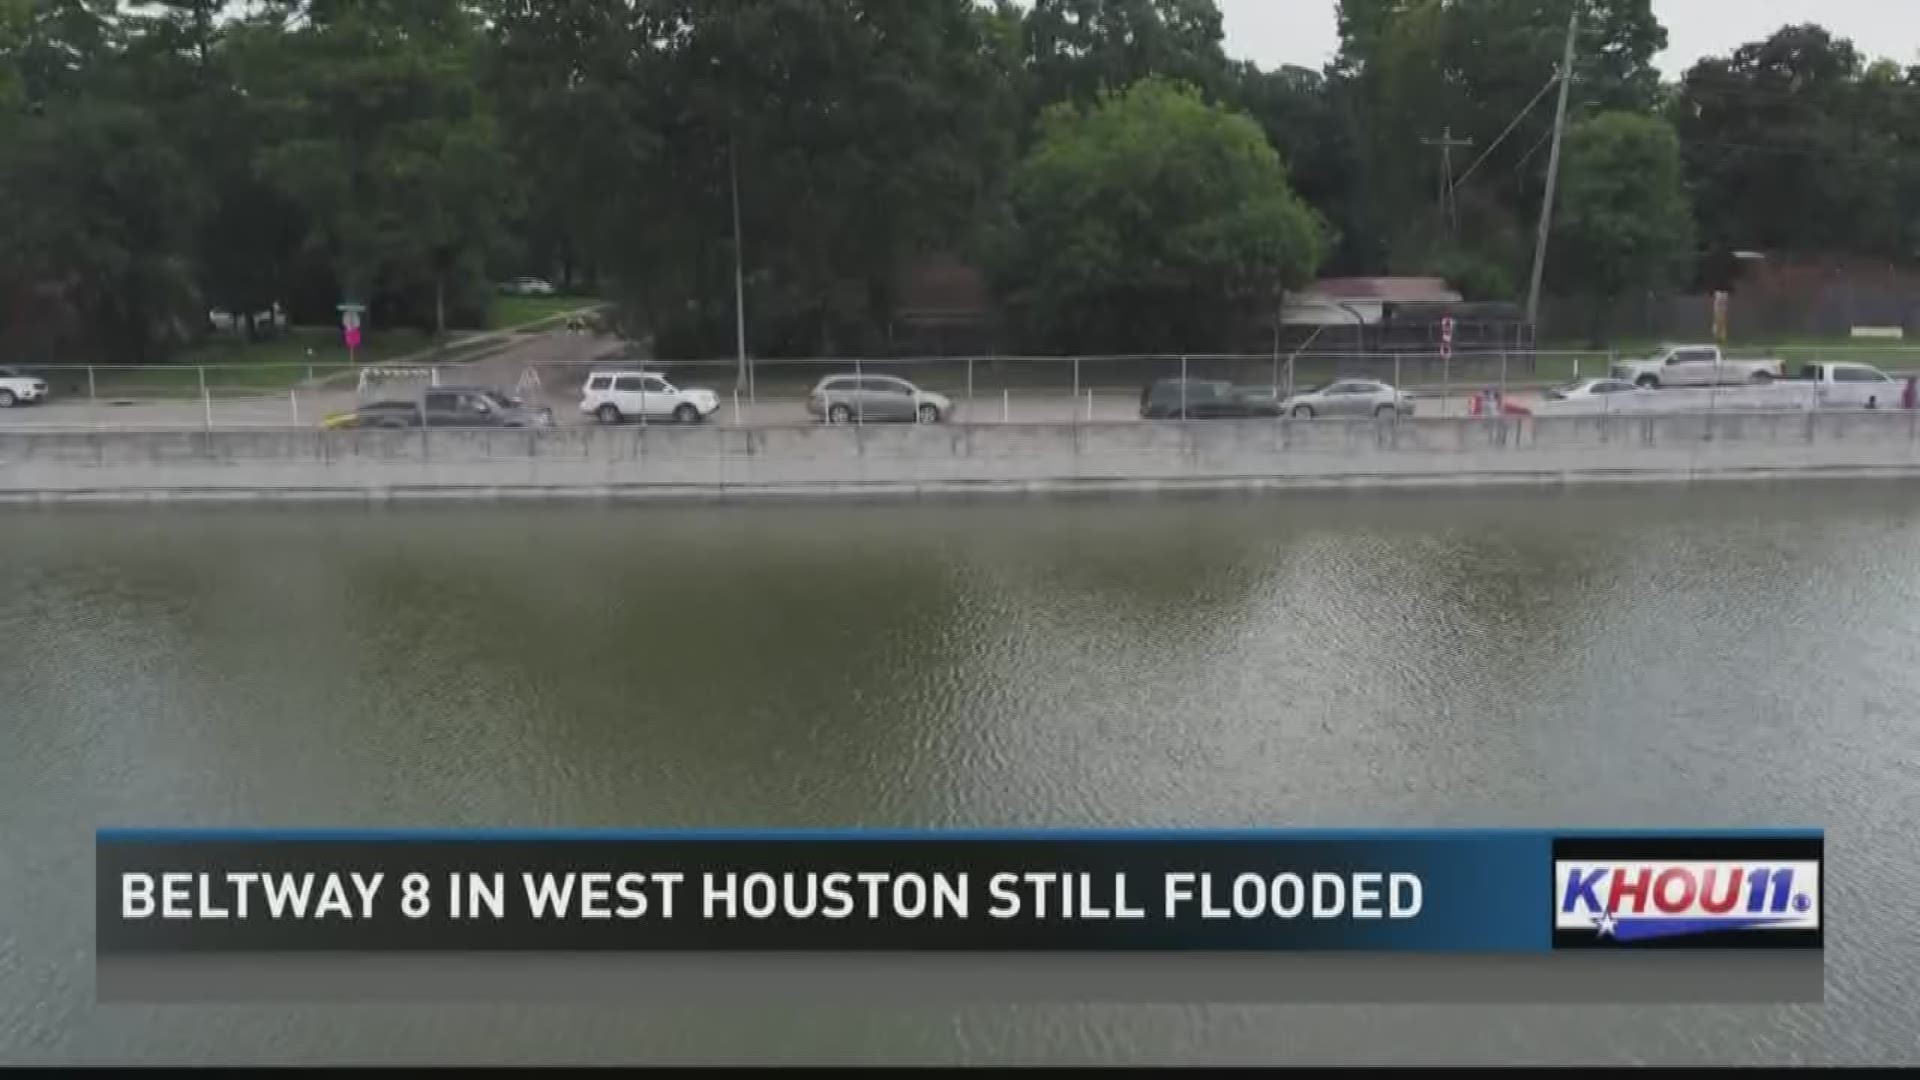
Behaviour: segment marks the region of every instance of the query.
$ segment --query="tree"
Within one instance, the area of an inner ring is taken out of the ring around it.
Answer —
[[[1371,260],[1364,246],[1371,233],[1357,190],[1359,175],[1352,128],[1346,121],[1337,89],[1322,72],[1291,65],[1265,72],[1247,61],[1233,66],[1229,95],[1232,104],[1258,122],[1288,168],[1289,180],[1297,193],[1326,217],[1333,231],[1330,262],[1362,271]]]
[[[1321,221],[1290,189],[1283,163],[1252,119],[1206,103],[1194,88],[1152,77],[1083,109],[1063,102],[1044,114],[1038,141],[1018,168],[1012,186],[1011,227],[1000,261],[998,280],[1023,330],[1040,346],[1072,350],[1107,349],[1131,352],[1201,349],[1226,345],[1240,320],[1311,278],[1326,249]]]
[[[1656,290],[1681,278],[1693,253],[1693,222],[1683,186],[1679,143],[1672,126],[1664,120],[1627,112],[1608,112],[1572,125],[1566,135],[1562,199],[1555,221],[1553,259],[1558,279],[1594,300],[1596,338],[1604,333],[1613,302],[1632,289]]]
[[[257,173],[298,208],[311,231],[307,243],[327,258],[342,294],[373,303],[374,316],[444,331],[446,291],[456,266],[471,270],[459,284],[470,309],[484,290],[477,262],[499,225],[507,175],[486,101],[478,88],[474,15],[461,0],[306,0],[236,32],[236,65],[242,87],[259,108],[261,144],[253,160]]]
[[[0,43],[11,79],[0,81],[0,94],[10,98],[16,109],[0,119],[0,275],[0,312],[9,324],[9,346],[15,351],[131,364],[161,359],[167,342],[184,331],[196,306],[190,241],[206,202],[176,137],[143,97],[112,3],[99,0],[38,0],[23,7],[0,0]]]
[[[1147,76],[1160,75],[1190,83],[1211,97],[1226,91],[1230,67],[1222,49],[1223,21],[1215,0],[1035,0],[1025,20],[1024,34],[1036,110],[1058,102],[1094,103],[1103,92],[1118,91]]]
[[[1647,110],[1659,94],[1653,58],[1666,47],[1666,35],[1646,0],[1339,0],[1340,51],[1332,67],[1332,91],[1353,134],[1362,220],[1379,234],[1362,249],[1374,252],[1374,268],[1418,269],[1466,260],[1518,277],[1531,247],[1500,239],[1523,234],[1538,216],[1547,154],[1541,149],[1553,124],[1553,98],[1542,91],[1561,61],[1571,4],[1580,4],[1582,30],[1576,58],[1576,115],[1597,109]],[[1476,170],[1457,190],[1459,229],[1441,221],[1439,193],[1443,179],[1439,153],[1424,142],[1449,132],[1474,144],[1453,156],[1456,175],[1483,155]]]
[[[918,250],[963,245],[1000,184],[1016,129],[1018,102],[1011,97],[1004,15],[962,0],[902,4],[888,0],[738,0],[726,8],[690,1],[660,9],[664,32],[648,36],[638,94],[657,156],[648,163],[646,202],[634,201],[613,230],[621,289],[670,352],[731,353],[734,341],[732,201],[737,181],[751,347],[759,353],[818,353],[878,347],[893,279],[903,258]]]
[[[1674,113],[1707,244],[1716,254],[1743,248],[1800,251],[1845,250],[1910,255],[1912,234],[1897,221],[1897,204],[1914,145],[1900,130],[1912,112],[1913,82],[1886,65],[1869,76],[1853,44],[1813,25],[1785,26],[1765,40],[1741,46],[1727,56],[1702,59],[1684,75]]]
[[[629,0],[487,0],[483,76],[500,118],[502,144],[512,158],[521,211],[513,225],[519,242],[501,276],[532,272],[552,275],[567,288],[592,277],[611,255],[609,221],[637,216],[659,166],[660,136],[645,93],[655,41],[669,28],[658,5],[636,4]],[[608,177],[622,177],[621,184],[608,185]]]
[[[120,102],[85,97],[56,104],[12,129],[5,163],[0,168],[0,280],[37,298],[41,328],[26,345],[70,358],[83,356],[109,363],[143,363],[161,359],[165,340],[183,331],[196,305],[191,268],[192,231],[202,209],[187,160],[150,113]]]

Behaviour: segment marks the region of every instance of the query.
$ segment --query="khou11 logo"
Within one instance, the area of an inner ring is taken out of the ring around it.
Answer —
[[[1803,937],[1821,931],[1821,863],[1815,860],[1682,860],[1678,859],[1555,859],[1555,929],[1557,942],[1578,931],[1619,944],[1725,937],[1736,933],[1743,942],[1766,946],[1768,936]]]

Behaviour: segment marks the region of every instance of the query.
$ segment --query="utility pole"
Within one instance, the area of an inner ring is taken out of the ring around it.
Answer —
[[[1440,210],[1451,241],[1457,230],[1457,206],[1450,153],[1454,147],[1466,148],[1475,145],[1471,139],[1455,139],[1451,134],[1451,129],[1448,125],[1439,139],[1421,139],[1422,145],[1437,146],[1441,149],[1442,165],[1440,187]]]
[[[1573,70],[1579,18],[1579,0],[1575,0],[1570,14],[1563,63],[1561,68],[1558,101],[1543,204],[1539,222],[1527,309],[1527,322],[1538,341],[1538,318],[1545,260],[1551,228],[1569,93],[1574,74]]]
[[[736,139],[734,132],[730,129],[728,146],[732,208],[735,272],[736,341],[737,351],[736,392],[747,390],[748,376],[744,316],[744,281],[742,235],[739,202],[739,186],[737,166]]]

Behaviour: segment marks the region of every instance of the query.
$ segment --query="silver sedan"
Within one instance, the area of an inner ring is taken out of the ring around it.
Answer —
[[[1300,418],[1311,418],[1321,416],[1411,416],[1414,412],[1414,402],[1408,395],[1383,382],[1361,379],[1347,379],[1295,394],[1284,401],[1281,410],[1284,415]]]

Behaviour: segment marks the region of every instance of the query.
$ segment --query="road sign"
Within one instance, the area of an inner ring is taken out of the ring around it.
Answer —
[[[361,343],[361,332],[357,326],[348,326],[344,332],[346,346],[351,350],[357,349]]]
[[[1441,321],[1441,338],[1443,345],[1449,346],[1453,343],[1454,329],[1454,320],[1452,316],[1444,316]]]

